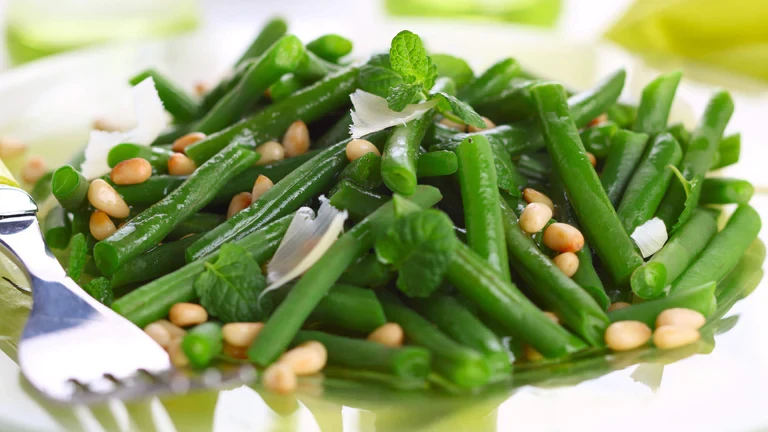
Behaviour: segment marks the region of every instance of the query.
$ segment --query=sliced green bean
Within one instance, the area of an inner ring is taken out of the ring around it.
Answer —
[[[305,86],[303,82],[293,74],[285,74],[276,82],[270,86],[267,92],[271,101],[273,102],[277,102],[285,99]]]
[[[51,189],[53,194],[59,202],[61,206],[68,210],[73,211],[79,210],[85,202],[89,186],[89,183],[83,175],[71,165],[64,165],[54,171],[51,181]]]
[[[754,187],[749,181],[731,178],[708,178],[703,181],[701,194],[699,203],[703,205],[706,204],[744,204],[748,203],[754,193]]]
[[[318,341],[326,347],[328,354],[328,363],[331,365],[390,373],[399,377],[413,378],[426,377],[430,370],[430,351],[420,347],[408,347],[394,348],[366,340],[344,337],[317,331],[305,331],[299,331],[295,339],[296,344],[311,341]]]
[[[667,123],[673,100],[679,83],[682,77],[682,72],[675,71],[661,75],[646,85],[643,90],[637,113],[637,117],[633,129],[634,131],[646,134],[652,138],[656,135],[665,131],[667,127]]]
[[[346,180],[339,183],[331,197],[330,202],[336,208],[348,211],[350,218],[354,221],[359,221],[363,219],[374,211],[387,201],[387,198],[380,195],[349,181]]]
[[[339,278],[343,272],[373,246],[375,234],[391,226],[395,219],[394,208],[392,202],[388,202],[339,238],[313,266],[302,276],[283,301],[270,316],[258,337],[248,350],[249,360],[260,365],[267,365],[275,361],[290,343],[303,323],[325,294]],[[410,199],[421,207],[430,207],[440,200],[440,194],[436,189],[426,186],[419,186]]]
[[[383,287],[393,279],[394,273],[389,266],[380,262],[374,254],[370,254],[365,256],[350,266],[340,277],[339,282],[342,283],[373,288]]]
[[[234,65],[238,66],[248,60],[256,58],[260,56],[277,41],[287,33],[287,24],[282,18],[276,17],[267,21],[257,36],[248,48],[244,52]]]
[[[497,62],[484,71],[481,75],[469,82],[459,93],[458,97],[471,105],[473,105],[487,98],[498,94],[506,88],[512,79],[520,75],[521,71],[519,64],[515,59],[507,58]]]
[[[406,124],[395,127],[385,144],[381,162],[381,174],[384,182],[388,188],[394,192],[406,195],[411,195],[417,184],[417,161],[420,144],[435,115],[434,110]]]
[[[309,317],[310,320],[342,329],[368,334],[386,323],[386,318],[380,303],[372,290],[350,285],[337,284],[332,287],[327,296],[320,301]]]
[[[185,265],[184,250],[195,240],[194,237],[188,237],[183,239],[162,244],[128,262],[112,275],[111,280],[112,288],[133,283],[146,281],[158,278],[179,269]]]
[[[654,138],[628,183],[617,209],[617,213],[622,225],[627,233],[633,233],[636,228],[651,219],[662,201],[672,179],[673,172],[670,166],[676,166],[682,158],[682,150],[676,139],[670,133],[661,133]]]
[[[491,269],[497,272],[503,280],[507,281],[511,280],[501,212],[499,192],[491,147],[487,139],[481,136],[464,139],[457,149],[458,165],[458,174],[462,200],[464,204],[464,213],[467,232],[467,242],[470,248],[488,263]]]
[[[562,86],[555,84],[539,84],[531,90],[535,98],[547,147],[553,162],[553,166],[565,185],[571,204],[577,215],[587,238],[615,282],[620,283],[627,282],[632,272],[643,263],[643,259],[636,250],[635,245],[623,228],[593,168],[579,139],[577,130],[570,115]]]
[[[356,184],[364,189],[371,190],[378,188],[383,184],[382,173],[382,157],[372,152],[366,154],[350,163],[342,170],[339,176],[339,181],[349,181]]]
[[[521,293],[514,284],[502,280],[496,272],[492,271],[480,257],[459,241],[445,279],[481,311],[495,320],[507,331],[528,343],[545,356],[551,358],[559,357],[585,348],[586,344],[550,319]]]
[[[419,154],[417,162],[417,174],[419,178],[426,177],[448,176],[456,172],[458,168],[458,161],[455,153],[448,151],[435,151]]]
[[[752,243],[738,263],[728,274],[718,282],[715,294],[717,301],[717,309],[715,313],[709,316],[708,320],[712,322],[722,318],[738,300],[742,299],[749,295],[758,286],[764,275],[762,268],[766,255],[766,250],[765,246],[761,240],[757,239]]]
[[[610,149],[612,145],[614,135],[619,131],[618,125],[612,122],[605,122],[589,127],[581,132],[580,137],[585,148],[585,150],[593,154],[597,159],[603,159],[610,154]]]
[[[140,73],[129,80],[130,84],[134,86],[150,77],[153,79],[158,95],[166,111],[171,114],[177,122],[182,122],[194,120],[198,112],[198,105],[186,92],[178,87],[169,79],[157,71],[150,68]]]
[[[423,347],[430,351],[432,358],[432,366],[435,371],[451,382],[463,388],[475,388],[483,386],[490,380],[491,372],[489,361],[478,352],[453,340],[439,330],[436,326],[413,310],[405,306],[393,295],[381,292],[379,296],[387,318],[401,326],[407,338],[410,342]]]
[[[704,176],[711,164],[724,130],[734,110],[733,100],[728,92],[722,91],[715,94],[711,99],[704,113],[702,120],[694,133],[680,166],[680,170],[685,178],[690,181],[699,176]],[[663,220],[668,229],[674,226],[684,207],[685,199],[687,195],[682,185],[678,182],[672,182],[663,199],[655,215]]]
[[[637,107],[620,103],[616,103],[606,110],[607,119],[617,124],[620,128],[625,129],[631,128],[631,127],[635,122],[637,115]]]
[[[350,40],[342,36],[335,34],[327,34],[321,36],[314,40],[307,43],[306,48],[323,60],[330,62],[336,62],[341,58],[352,52],[353,45]]]
[[[312,145],[314,148],[323,149],[331,146],[350,137],[349,129],[352,124],[351,114],[348,111],[335,122],[332,127],[316,141]]]
[[[185,355],[189,360],[190,364],[195,368],[204,368],[211,364],[215,357],[221,353],[223,348],[223,338],[221,324],[214,322],[207,322],[196,326],[184,335],[181,346]]]
[[[53,173],[51,170],[37,180],[34,185],[30,193],[35,202],[39,203],[43,203],[52,193],[52,189],[51,185]]]
[[[196,296],[193,285],[197,277],[205,271],[205,262],[216,261],[218,254],[214,254],[208,258],[190,263],[175,271],[152,281],[129,293],[113,303],[112,309],[136,325],[142,328],[148,324],[166,316],[172,305],[181,302],[193,301]],[[277,249],[294,216],[288,215],[243,238],[238,242],[252,257],[256,262],[263,263],[272,256]]]
[[[153,168],[156,173],[167,173],[168,161],[170,157],[174,152],[159,146],[145,146],[129,143],[122,143],[112,148],[109,152],[107,158],[107,162],[110,168],[114,168],[119,163],[129,159],[140,158],[147,160]]]
[[[692,133],[687,129],[683,123],[676,123],[667,127],[667,132],[673,135],[683,149],[686,149],[688,144],[692,137]]]
[[[513,80],[504,90],[496,94],[487,97],[474,103],[473,107],[476,111],[498,124],[515,122],[531,117],[535,114],[535,107],[529,93],[530,86],[538,82],[524,79],[518,78]]]
[[[671,293],[712,281],[718,281],[728,273],[738,262],[743,253],[757,236],[761,227],[761,219],[756,210],[748,205],[744,204],[739,206],[731,216],[723,230],[716,234],[703,251],[696,259],[672,284]]]
[[[572,119],[578,128],[584,127],[615,104],[623,89],[626,76],[626,72],[622,69],[620,69],[598,82],[592,89],[578,93],[568,98],[568,106]]]
[[[213,229],[225,220],[225,215],[200,212],[189,217],[183,221],[170,233],[166,237],[163,241],[173,241],[195,234],[204,233]]]
[[[710,170],[720,169],[734,164],[739,161],[741,148],[741,137],[739,132],[722,138],[715,156],[715,160],[710,168]]]
[[[61,205],[56,205],[48,211],[43,220],[42,228],[46,244],[50,247],[56,249],[65,249],[69,243],[72,236],[72,227],[68,212]]]
[[[696,209],[690,219],[677,230],[661,249],[647,262],[633,273],[630,281],[633,292],[639,297],[646,299],[657,297],[680,276],[704,249],[717,232],[717,223],[715,218],[706,210]]]
[[[611,141],[612,143],[605,161],[600,179],[608,197],[615,209],[618,208],[620,202],[623,194],[635,171],[642,157],[648,139],[647,135],[622,130],[616,133]]]
[[[160,201],[130,220],[112,236],[97,243],[94,249],[94,257],[99,268],[104,274],[111,275],[124,264],[155,245],[171,232],[182,221],[198,211],[213,199],[220,188],[241,172],[258,160],[257,154],[236,144],[229,147],[201,166],[180,186]]]
[[[689,287],[679,291],[672,292],[668,296],[635,304],[628,307],[611,311],[608,315],[612,322],[632,320],[644,322],[651,328],[655,327],[655,323],[656,319],[660,313],[667,309],[674,308],[684,308],[694,310],[702,313],[705,317],[711,314],[715,311],[716,303],[715,292],[716,282],[709,282],[701,285]]]

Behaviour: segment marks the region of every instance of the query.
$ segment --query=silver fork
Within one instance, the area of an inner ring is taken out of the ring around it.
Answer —
[[[37,207],[31,197],[20,189],[0,185],[0,246],[7,248],[27,272],[32,287],[33,307],[18,345],[18,357],[22,373],[30,383],[46,397],[60,403],[89,403],[102,402],[109,398],[130,399],[166,392],[185,392],[192,389],[227,386],[255,379],[255,371],[250,365],[232,366],[227,369],[210,369],[200,373],[177,370],[172,367],[165,351],[140,329],[91,297],[70,279],[44,242],[36,217]]]

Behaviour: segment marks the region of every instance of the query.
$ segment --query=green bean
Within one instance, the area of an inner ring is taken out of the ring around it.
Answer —
[[[715,294],[714,296],[716,282],[709,282],[704,284],[690,287],[670,293],[668,296],[635,304],[628,307],[611,311],[608,315],[612,322],[632,320],[644,322],[651,328],[655,327],[655,322],[658,315],[666,309],[675,308],[684,308],[694,310],[702,313],[705,317],[710,315],[715,310],[716,304]]]
[[[495,320],[508,332],[520,338],[548,358],[559,357],[585,348],[586,344],[552,321],[521,293],[514,284],[503,280],[485,264],[484,260],[459,241],[445,279],[482,312]]]
[[[556,84],[539,84],[531,90],[535,98],[547,147],[553,162],[554,169],[563,181],[574,209],[585,232],[587,238],[615,282],[620,283],[626,282],[633,271],[643,263],[643,259],[636,250],[633,242],[623,228],[609,199],[604,191],[579,139],[576,127],[568,111],[563,88]]]
[[[287,24],[282,18],[276,17],[269,20],[263,27],[260,32],[248,48],[244,52],[234,65],[236,66],[240,65],[248,60],[256,58],[263,54],[277,41],[287,33]]]
[[[293,74],[285,74],[276,82],[271,85],[267,91],[269,97],[272,102],[277,102],[285,99],[306,85]]]
[[[54,171],[51,181],[51,186],[52,192],[63,208],[72,211],[79,210],[85,202],[89,186],[89,183],[85,177],[71,165],[64,165]]]
[[[623,130],[616,133],[612,139],[612,143],[605,161],[600,179],[603,187],[610,201],[614,208],[618,208],[623,194],[635,171],[642,157],[648,138],[647,134],[635,133]]]
[[[219,226],[205,234],[188,248],[186,253],[188,262],[198,259],[215,251],[224,243],[239,239],[272,221],[280,217],[297,210],[305,201],[328,189],[333,178],[348,162],[345,154],[345,150],[347,141],[338,143],[334,146],[322,151],[278,182],[247,208],[239,212]]]
[[[579,260],[579,265],[577,271],[571,278],[574,281],[586,291],[600,306],[602,310],[606,310],[611,302],[606,293],[605,287],[594,266],[591,249],[589,244],[586,240],[583,247],[576,254]],[[573,209],[570,204],[562,181],[557,175],[553,175],[552,180],[552,191],[551,198],[555,204],[557,210],[556,215],[559,222],[567,223],[580,230],[580,225]]]
[[[699,176],[703,176],[710,167],[720,139],[734,109],[733,101],[729,93],[722,91],[715,94],[710,101],[704,113],[702,120],[694,133],[680,166],[680,170],[685,178],[690,181]],[[656,216],[663,220],[668,229],[674,226],[684,207],[685,199],[687,195],[682,185],[678,182],[672,182],[663,199],[657,211]]]
[[[458,173],[467,231],[467,238],[469,247],[488,263],[491,269],[497,272],[503,280],[507,281],[511,280],[507,250],[504,237],[504,229],[500,207],[500,199],[491,147],[487,140],[481,136],[467,138],[460,144],[457,150],[458,164]]]
[[[221,325],[215,322],[207,322],[196,326],[190,330],[183,338],[181,345],[183,351],[185,355],[189,360],[191,366],[195,368],[205,368],[222,352],[223,346],[223,339]]]
[[[718,282],[715,294],[717,301],[717,309],[715,313],[709,316],[709,321],[712,322],[722,318],[738,300],[742,299],[749,295],[759,284],[763,277],[764,273],[762,269],[766,254],[766,249],[764,244],[758,239],[752,243],[738,263],[728,274]]]
[[[129,261],[113,274],[111,278],[111,285],[113,288],[134,283],[155,279],[170,273],[184,266],[186,262],[184,258],[184,250],[195,240],[193,236],[179,240],[162,244],[141,255]]]
[[[386,318],[380,303],[372,290],[357,287],[352,285],[336,284],[331,289],[326,297],[321,300],[309,316],[310,320],[334,327],[368,334],[386,323]]]
[[[294,73],[297,78],[303,82],[308,83],[313,83],[323,78],[327,75],[337,72],[342,68],[339,65],[323,60],[310,51],[306,51],[304,56]]]
[[[39,203],[43,203],[52,193],[52,189],[51,184],[53,173],[52,171],[49,171],[41,177],[36,181],[30,193],[35,202]]]
[[[214,198],[216,191],[257,160],[257,154],[235,144],[230,146],[200,167],[180,186],[160,201],[130,220],[112,236],[97,243],[94,249],[94,257],[99,268],[104,274],[111,275],[126,262],[157,244],[182,221],[198,211]]]
[[[517,162],[518,170],[530,180],[536,180],[542,182],[548,182],[552,167],[548,156],[540,154],[525,154],[520,156]]]
[[[309,123],[322,117],[328,113],[345,106],[349,101],[349,94],[356,89],[359,69],[355,67],[349,67],[306,88],[279,102],[273,104],[256,114],[246,119],[216,133],[186,148],[185,152],[197,165],[201,164],[233,141],[252,147],[281,136],[293,121],[300,120]]]
[[[580,137],[585,148],[585,150],[593,154],[597,159],[602,159],[609,155],[613,137],[619,129],[615,123],[611,122],[605,122],[589,127],[581,132]]]
[[[427,299],[413,300],[416,310],[437,326],[439,330],[459,343],[477,351],[487,358],[493,374],[510,374],[512,369],[509,357],[500,339],[489,329],[471,312],[463,305],[453,297],[442,294],[436,294]]]
[[[267,365],[276,360],[289,344],[303,323],[325,294],[339,278],[343,272],[373,246],[375,234],[388,227],[393,223],[395,218],[393,204],[388,202],[339,238],[313,266],[305,272],[283,301],[270,316],[258,337],[248,350],[249,360],[260,365]],[[430,207],[440,200],[439,193],[436,189],[424,186],[419,186],[411,199],[417,204],[423,207]]]
[[[451,382],[463,388],[475,388],[483,386],[489,381],[491,372],[489,361],[478,352],[453,340],[440,331],[436,326],[411,309],[405,306],[394,296],[389,293],[380,292],[379,297],[387,318],[401,326],[409,342],[426,348],[432,356],[432,367],[438,373]]]
[[[395,127],[385,144],[381,162],[381,174],[385,185],[394,192],[406,195],[411,195],[417,184],[417,161],[420,144],[428,127],[432,122],[435,114],[433,110],[420,117],[405,124]]]
[[[667,127],[667,132],[673,135],[680,145],[683,150],[685,150],[692,137],[691,132],[687,129],[683,123],[676,123]]]
[[[517,217],[508,206],[503,205],[504,227],[509,253],[516,271],[526,282],[531,293],[549,310],[555,312],[565,325],[593,346],[603,346],[603,335],[609,322],[602,307],[573,280],[562,272],[547,255],[539,251],[533,241],[519,226]]]
[[[347,210],[350,218],[354,221],[359,221],[363,219],[382,205],[382,204],[388,200],[384,197],[347,180],[343,180],[337,186],[330,199],[331,205],[339,209]]]
[[[703,181],[701,194],[699,203],[703,205],[708,204],[744,204],[748,203],[754,193],[754,186],[748,181],[740,179],[726,178],[708,178]]]
[[[150,77],[153,79],[158,95],[166,111],[178,122],[190,121],[195,119],[198,111],[197,103],[183,90],[179,88],[169,79],[157,71],[150,68],[140,73],[129,80],[129,83],[134,86]]]
[[[347,112],[341,116],[319,139],[312,144],[313,147],[319,149],[323,149],[331,146],[350,137],[349,129],[352,123],[350,112]]]
[[[637,107],[620,103],[616,103],[606,110],[607,119],[617,124],[621,129],[628,129],[634,124],[637,116]]]
[[[532,85],[538,82],[519,78],[516,78],[502,91],[496,94],[488,96],[472,104],[476,111],[498,124],[515,122],[531,117],[535,114],[535,107],[530,96],[529,90]]]
[[[61,205],[56,205],[48,211],[43,220],[42,228],[46,244],[50,247],[56,249],[65,249],[69,243],[72,236],[72,228],[68,212]]]
[[[369,254],[360,259],[349,267],[341,276],[339,281],[341,283],[374,288],[384,287],[388,282],[392,280],[394,273],[390,267],[380,262],[374,254]]]
[[[334,63],[351,52],[353,47],[352,42],[348,39],[336,34],[326,34],[308,43],[306,47],[308,51],[313,53],[323,60]]]
[[[672,284],[671,293],[712,281],[717,281],[727,274],[738,262],[743,253],[757,236],[761,227],[760,217],[756,210],[745,204],[739,206],[731,216],[723,230],[716,234],[697,258]]]
[[[205,262],[211,262],[217,259],[218,254],[214,254],[208,258],[190,263],[175,271],[152,281],[133,291],[113,303],[112,309],[141,328],[148,324],[166,316],[172,305],[181,302],[193,301],[196,296],[193,285],[198,276],[205,271]],[[245,249],[256,262],[263,263],[272,256],[277,249],[294,216],[288,215],[243,238],[237,243]]]
[[[282,76],[295,70],[298,66],[306,52],[302,43],[296,36],[286,35],[276,42],[250,66],[238,84],[216,103],[194,128],[198,131],[209,134],[219,131],[236,121],[252,103],[256,100],[275,82]]]
[[[455,153],[448,151],[435,151],[419,154],[417,162],[417,174],[419,178],[426,177],[448,176],[456,172],[458,168],[458,161]]]
[[[670,133],[661,133],[654,138],[628,183],[617,209],[617,213],[622,225],[627,233],[633,233],[636,228],[652,218],[663,198],[674,175],[670,166],[676,166],[682,158],[682,151],[676,139]]]
[[[584,127],[605,111],[616,102],[623,89],[626,73],[623,69],[619,69],[596,84],[592,89],[578,93],[568,98],[568,108],[574,122],[578,128]]]
[[[151,144],[151,146],[156,146],[170,144],[179,138],[191,132],[193,128],[194,122],[190,122],[186,123],[172,125],[165,129]]]
[[[662,294],[663,290],[680,276],[704,249],[717,232],[717,226],[716,219],[709,213],[698,208],[693,213],[690,219],[684,223],[681,227],[651,259],[633,273],[630,281],[633,292],[639,297],[646,299],[656,297]]]
[[[740,159],[741,139],[740,133],[736,133],[722,138],[715,156],[715,160],[710,168],[710,170],[720,169],[735,164]]]
[[[679,83],[682,77],[682,71],[676,71],[661,75],[646,85],[643,90],[633,130],[637,132],[644,133],[652,137],[665,131],[673,100]]]
[[[497,62],[484,71],[481,75],[469,82],[459,93],[459,98],[473,105],[489,97],[496,95],[502,91],[507,87],[511,80],[520,75],[521,71],[519,64],[515,59],[507,58]]]
[[[398,377],[415,378],[421,378],[426,377],[430,370],[430,352],[420,347],[408,347],[394,348],[370,341],[339,336],[317,331],[305,331],[299,331],[295,339],[296,344],[311,341],[318,341],[326,347],[328,354],[328,363],[331,365],[390,373]]]
[[[170,233],[165,237],[163,241],[175,241],[193,234],[198,234],[207,232],[219,225],[225,220],[225,216],[220,214],[200,212],[192,215],[183,221]]]
[[[382,173],[382,157],[374,153],[368,153],[353,161],[342,170],[339,176],[339,181],[349,181],[359,186],[364,189],[371,190],[378,188],[383,184]]]
[[[107,162],[110,168],[114,168],[119,163],[132,158],[141,158],[147,160],[152,166],[154,171],[158,173],[167,173],[168,161],[170,157],[174,152],[159,146],[145,146],[129,143],[122,143],[112,148],[109,152],[107,158]]]

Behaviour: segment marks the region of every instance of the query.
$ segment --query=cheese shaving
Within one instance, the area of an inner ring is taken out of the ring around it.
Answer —
[[[631,235],[631,237],[639,248],[644,259],[650,257],[663,247],[668,239],[668,233],[664,222],[659,218],[654,218],[638,226]]]
[[[389,108],[386,99],[376,95],[358,89],[349,96],[354,107],[351,116],[354,123],[350,126],[351,138],[357,138],[394,126],[406,124],[409,121],[420,117],[433,107],[437,105],[437,100],[433,100],[414,104],[407,105],[403,111],[399,112],[394,111]]]

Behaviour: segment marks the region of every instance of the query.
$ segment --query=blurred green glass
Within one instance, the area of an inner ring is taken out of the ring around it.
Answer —
[[[386,7],[389,13],[393,15],[438,17],[446,18],[477,20],[493,20],[540,26],[553,26],[556,22],[561,10],[561,0],[411,0],[385,0]]]
[[[6,13],[6,42],[11,61],[17,64],[30,61],[48,55],[85,46],[114,41],[121,41],[169,36],[196,28],[200,21],[200,10],[197,0],[10,0]]]

